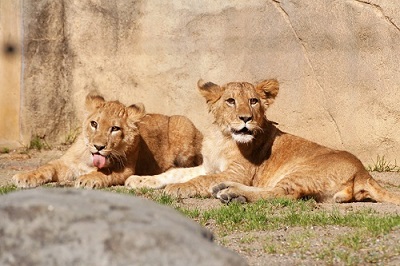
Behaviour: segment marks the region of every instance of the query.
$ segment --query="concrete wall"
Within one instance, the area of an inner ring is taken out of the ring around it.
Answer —
[[[260,0],[205,1],[159,0],[104,1],[98,0],[32,0],[23,2],[22,10],[23,24],[23,57],[21,122],[22,136],[40,135],[50,141],[63,141],[67,135],[79,126],[84,97],[88,91],[95,88],[109,99],[120,99],[123,103],[144,102],[149,112],[188,115],[200,129],[210,121],[204,102],[196,89],[196,82],[200,77],[220,84],[232,81],[255,81],[275,77],[281,82],[281,90],[277,100],[269,112],[270,119],[279,122],[282,129],[332,147],[352,151],[367,164],[380,155],[391,161],[400,157],[400,92],[399,88],[400,34],[400,3],[388,0],[348,1],[317,0],[313,1],[295,0],[270,1]]]
[[[20,23],[21,19],[20,12],[20,0],[1,0],[0,3],[0,147],[11,147],[20,145],[21,136],[20,131],[20,82],[21,60],[21,44]]]

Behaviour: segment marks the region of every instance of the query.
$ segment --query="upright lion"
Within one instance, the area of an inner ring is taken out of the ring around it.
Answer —
[[[387,191],[378,184],[365,169],[359,159],[347,152],[331,149],[299,137],[280,131],[265,115],[268,106],[272,104],[279,91],[279,85],[276,79],[266,80],[255,86],[246,82],[232,82],[223,86],[219,86],[210,82],[198,81],[199,92],[206,98],[209,110],[214,116],[214,125],[206,136],[202,151],[204,162],[201,166],[183,169],[173,169],[163,174],[152,177],[143,177],[132,176],[125,183],[131,187],[140,187],[145,186],[158,188],[165,187],[165,191],[170,194],[181,197],[189,197],[197,195],[208,196],[212,195],[224,202],[237,201],[253,201],[264,199],[281,197],[295,199],[306,197],[312,197],[321,202],[329,201],[340,202],[345,202],[369,200],[400,204],[400,197]]]
[[[12,181],[17,187],[35,187],[50,182],[75,181],[75,187],[101,188],[116,185],[123,185],[126,179],[132,174],[151,175],[159,174],[173,167],[192,167],[202,163],[201,149],[202,135],[186,117],[180,116],[166,116],[158,114],[145,114],[144,107],[140,104],[127,107],[117,101],[105,101],[103,97],[91,93],[86,98],[85,104],[86,114],[83,125],[83,131],[76,141],[61,158],[50,162],[35,170],[14,175]]]

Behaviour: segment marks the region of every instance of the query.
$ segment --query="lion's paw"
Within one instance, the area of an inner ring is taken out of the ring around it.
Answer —
[[[217,185],[212,188],[212,195],[216,198],[221,199],[219,200],[223,203],[235,202],[244,203],[248,202],[245,196],[241,195],[241,191],[235,186],[235,183],[231,182],[227,182],[225,183],[221,183]]]
[[[164,185],[159,182],[155,177],[151,176],[141,176],[131,175],[125,182],[125,186],[132,188],[144,188],[159,189],[164,187]]]
[[[12,183],[16,186],[20,188],[31,188],[39,186],[44,184],[48,182],[47,178],[39,173],[32,173],[27,172],[29,173],[19,173],[13,176],[12,179]]]
[[[101,178],[91,175],[84,175],[80,177],[75,181],[75,187],[78,188],[85,188],[94,189],[106,187],[106,186]]]

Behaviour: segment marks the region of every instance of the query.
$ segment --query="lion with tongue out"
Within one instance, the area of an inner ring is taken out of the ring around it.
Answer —
[[[125,180],[131,175],[152,175],[159,174],[173,167],[192,167],[202,163],[201,149],[202,135],[194,126],[190,120],[183,116],[166,116],[158,114],[146,114],[143,105],[139,104],[128,107],[117,101],[105,101],[102,96],[91,93],[86,98],[85,107],[87,116],[84,120],[83,131],[71,148],[59,159],[50,162],[32,171],[17,174],[11,179],[17,187],[34,187],[51,182],[63,182],[74,181],[76,187],[99,188],[115,185],[124,185]]]

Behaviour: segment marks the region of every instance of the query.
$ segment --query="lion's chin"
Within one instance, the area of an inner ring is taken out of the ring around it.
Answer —
[[[254,136],[250,134],[233,133],[231,134],[233,139],[238,143],[247,143],[251,142],[254,138]]]
[[[254,138],[253,133],[253,131],[248,129],[247,127],[243,127],[243,128],[239,130],[232,128],[231,129],[231,135],[234,140],[238,143],[247,143],[251,142]]]

